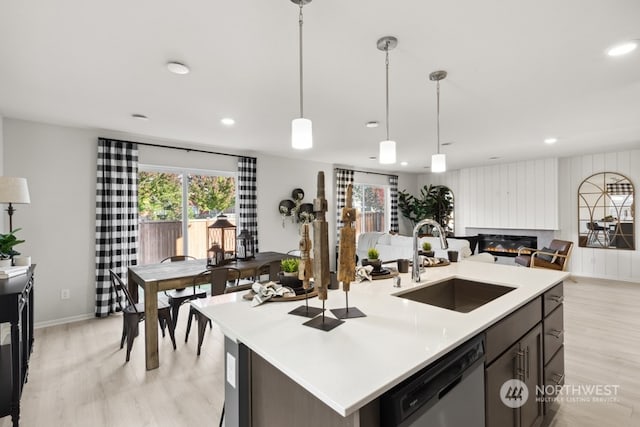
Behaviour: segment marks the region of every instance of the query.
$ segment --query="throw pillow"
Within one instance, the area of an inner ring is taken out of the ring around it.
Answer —
[[[540,251],[546,253],[540,253],[536,256],[541,259],[551,263],[555,263],[557,258],[556,254],[557,255],[559,251],[550,249],[551,248],[543,247]]]

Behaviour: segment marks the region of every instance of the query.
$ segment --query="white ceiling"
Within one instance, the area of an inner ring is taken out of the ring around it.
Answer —
[[[423,172],[436,148],[436,88],[427,75],[442,68],[450,74],[441,84],[441,142],[454,142],[445,148],[450,169],[530,158],[553,157],[640,147],[640,49],[624,57],[610,58],[603,52],[617,42],[640,38],[640,0],[465,0],[453,1],[409,0],[315,0],[304,7],[305,87],[305,115],[314,122],[314,149],[295,153],[290,147],[290,120],[298,115],[297,21],[299,8],[289,0],[194,0],[190,1],[126,0],[60,0],[18,1],[0,0],[0,114],[9,117],[117,131],[232,150],[249,150],[365,168]],[[384,138],[384,53],[375,48],[377,39],[388,34],[399,38],[398,47],[390,53],[390,134],[398,143],[398,160],[408,160],[409,166],[380,166],[368,157],[377,155],[378,142]],[[192,73],[182,76],[169,73],[164,65],[171,59],[189,64]],[[236,125],[230,128],[220,124],[221,117],[235,117]],[[382,126],[370,130],[363,125],[370,120],[380,120]],[[542,142],[549,135],[560,139],[552,147]],[[135,112],[149,116],[147,122],[130,118]]]

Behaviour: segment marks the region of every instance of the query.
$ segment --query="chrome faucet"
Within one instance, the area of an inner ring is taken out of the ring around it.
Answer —
[[[448,249],[448,243],[446,239],[446,235],[444,230],[440,224],[436,221],[432,219],[427,218],[420,221],[416,224],[413,230],[413,255],[412,278],[413,282],[420,282],[420,273],[421,267],[419,263],[418,232],[425,225],[430,225],[435,226],[439,233],[440,243],[442,249]]]

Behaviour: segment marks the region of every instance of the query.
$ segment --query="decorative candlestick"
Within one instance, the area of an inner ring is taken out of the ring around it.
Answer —
[[[340,231],[339,254],[338,281],[342,283],[346,301],[345,308],[337,309],[332,309],[331,311],[338,319],[366,317],[365,314],[355,307],[349,307],[348,302],[348,296],[350,288],[350,284],[355,278],[355,228],[352,226],[356,219],[356,210],[352,206],[352,195],[353,187],[350,183],[347,188],[345,206],[342,210],[342,214],[341,218],[344,224]]]
[[[325,197],[325,188],[324,171],[319,171],[317,177],[317,196],[314,200],[314,208],[315,218],[313,222],[313,269],[314,285],[318,292],[318,297],[322,302],[322,315],[308,321],[304,325],[327,331],[328,331],[345,322],[324,316],[325,302],[327,298],[327,292],[330,281],[329,255],[328,234],[328,224],[326,220],[327,204]]]
[[[310,285],[310,280],[313,274],[313,269],[312,260],[310,256],[311,246],[311,241],[309,237],[309,223],[305,223],[301,225],[301,239],[299,245],[301,259],[299,265],[298,272],[299,270],[298,278],[302,281],[305,294],[305,305],[296,308],[288,313],[290,314],[313,318],[322,312],[322,309],[308,306],[308,296]]]

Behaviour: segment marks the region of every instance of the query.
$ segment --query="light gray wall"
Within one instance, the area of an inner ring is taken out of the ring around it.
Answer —
[[[35,306],[36,323],[60,319],[82,317],[93,312],[94,291],[95,227],[95,185],[97,148],[95,131],[47,125],[4,118],[4,168],[6,175],[26,177],[29,185],[31,204],[19,206],[14,216],[14,228],[22,228],[18,235],[27,241],[16,249],[29,256],[36,265]],[[70,289],[70,300],[60,300],[60,289]]]
[[[187,146],[183,142],[157,140],[114,132],[58,126],[14,119],[4,118],[3,131],[4,149],[0,151],[5,174],[26,177],[28,181],[32,204],[19,206],[14,218],[15,227],[22,227],[19,236],[27,241],[18,248],[36,264],[36,323],[41,326],[93,317],[94,310],[95,286],[95,196],[97,137],[106,137],[142,142]],[[316,195],[316,179],[318,170],[324,171],[328,212],[330,255],[331,266],[335,269],[335,213],[333,165],[311,161],[294,160],[247,152],[238,152],[234,154],[257,156],[258,183],[258,219],[261,250],[287,251],[299,247],[298,225],[286,220],[284,229],[278,208],[279,200],[290,197],[293,188],[302,188],[305,192],[304,202],[312,202]],[[144,164],[173,166],[224,171],[237,171],[236,157],[210,155],[206,154],[140,146],[139,161]],[[407,188],[415,192],[416,178],[410,174],[400,174],[399,189]],[[60,289],[70,289],[70,300],[60,300]]]

